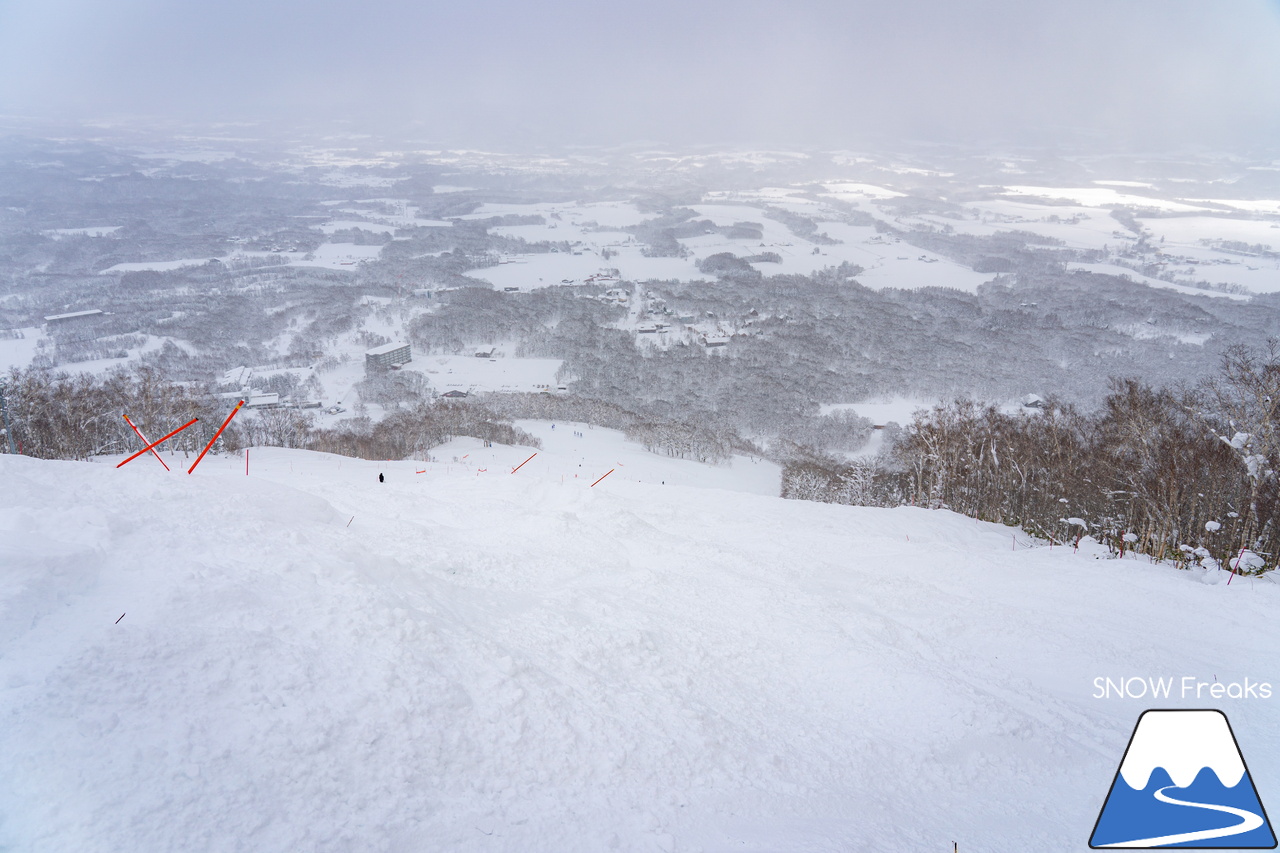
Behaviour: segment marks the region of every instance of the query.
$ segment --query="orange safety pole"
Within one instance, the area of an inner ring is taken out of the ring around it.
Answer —
[[[537,455],[536,451],[533,455],[532,455],[518,466],[511,471],[512,475],[516,472],[522,467],[529,461]]]
[[[611,469],[596,481],[592,483],[590,487],[593,487],[604,479],[612,473],[615,469]]]
[[[127,414],[124,414],[123,417],[133,430],[144,443],[144,445],[149,443],[145,436],[135,424],[128,418]],[[169,467],[153,448],[151,452],[154,457],[165,467],[166,471],[170,471]]]
[[[116,467],[121,467],[134,459],[150,450],[164,441],[195,423],[200,419],[194,417],[192,420],[144,448],[120,463]]]
[[[189,474],[193,472],[195,468],[200,462],[235,415],[244,404],[245,400],[240,400],[206,446],[199,455],[191,467],[188,471]]]

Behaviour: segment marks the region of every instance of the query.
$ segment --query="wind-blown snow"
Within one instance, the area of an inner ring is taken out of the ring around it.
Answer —
[[[254,448],[248,460],[209,455],[191,477],[180,454],[170,475],[148,456],[124,466],[0,457],[0,848],[16,853],[179,850],[526,851],[933,850],[1082,850],[1143,700],[1093,700],[1094,677],[1175,673],[1234,680],[1271,674],[1280,594],[1270,581],[1198,584],[1201,572],[1096,558],[1092,548],[1031,548],[1017,531],[940,511],[858,508],[790,501],[734,490],[739,467],[709,469],[573,436],[579,425],[557,424],[554,437],[524,469],[509,473],[534,450],[458,439],[429,462],[367,462],[307,452]],[[1253,701],[1231,709],[1237,733],[1252,733],[1251,766],[1263,795],[1280,783],[1274,702]],[[720,472],[719,488],[689,488],[700,474]]]

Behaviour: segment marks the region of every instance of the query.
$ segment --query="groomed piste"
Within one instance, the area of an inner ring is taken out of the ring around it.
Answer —
[[[1107,558],[1104,550],[1040,547],[1016,530],[941,511],[847,507],[776,499],[777,468],[744,457],[718,468],[649,455],[612,432],[576,424],[520,424],[543,439],[543,448],[504,447],[461,438],[433,451],[434,460],[380,462],[254,447],[249,460],[211,454],[188,476],[182,455],[142,456],[117,471],[118,456],[84,464],[0,455],[0,851],[42,851],[850,851],[1082,851],[1138,716],[1151,700],[1093,698],[1095,677],[1194,675],[1204,681],[1274,680],[1280,591],[1275,583]],[[1280,699],[1225,703],[1263,802],[1280,810]]]

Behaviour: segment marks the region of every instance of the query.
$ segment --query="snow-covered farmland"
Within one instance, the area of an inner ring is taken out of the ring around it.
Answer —
[[[588,277],[612,269],[618,269],[623,279],[638,281],[673,279],[689,281],[706,277],[697,270],[694,260],[675,258],[649,258],[642,255],[638,246],[625,250],[619,249],[617,255],[606,260],[593,251],[585,251],[581,254],[563,253],[541,253],[517,256],[498,266],[472,270],[467,275],[489,282],[497,288],[515,287],[524,290],[556,285],[565,280],[580,282]]]
[[[1210,216],[1188,216],[1182,217],[1147,218],[1140,220],[1158,242],[1163,238],[1167,244],[1192,246],[1201,245],[1201,240],[1224,240],[1267,245],[1280,250],[1280,221],[1268,220],[1237,219]]]
[[[917,221],[938,228],[948,227],[959,233],[987,236],[1000,232],[1023,231],[1062,241],[1069,248],[1091,249],[1114,248],[1136,238],[1104,209],[1072,206],[1039,205],[1029,202],[1006,200],[971,202],[964,207],[973,215],[968,219],[957,219],[926,215],[909,218],[907,222]]]
[[[334,220],[321,225],[315,226],[325,234],[332,234],[336,231],[358,229],[376,233],[394,234],[398,226],[388,224],[361,220]]]
[[[567,203],[546,202],[529,204],[484,203],[473,213],[458,218],[465,219],[485,219],[510,215],[547,217],[553,222],[562,221],[569,225],[579,225],[593,223],[603,228],[618,228],[636,225],[651,217],[642,213],[630,203],[621,202]]]
[[[713,254],[728,252],[744,258],[770,251],[781,258],[781,263],[761,262],[756,266],[763,274],[808,274],[846,262],[861,266],[867,271],[858,279],[869,287],[884,288],[948,287],[971,292],[990,278],[932,253],[922,253],[907,245],[893,246],[878,238],[874,228],[821,219],[821,211],[805,210],[809,215],[818,215],[818,228],[840,243],[816,243],[793,234],[784,224],[768,217],[765,208],[746,204],[692,204],[696,216],[722,228],[747,221],[761,227],[761,238],[733,238],[714,232],[678,240],[692,255],[687,258],[655,258],[643,256],[642,247],[626,232],[589,230],[583,226],[592,221],[618,228],[633,215],[624,205],[489,205],[471,217],[480,218],[515,213],[549,216],[553,211],[559,217],[540,224],[493,227],[494,233],[526,239],[571,242],[573,251],[515,255],[498,266],[474,270],[468,274],[500,288],[512,287],[524,290],[580,280],[616,268],[622,279],[632,281],[665,280],[694,281],[708,277],[698,269],[698,262]],[[614,219],[599,216],[601,209],[615,213]]]
[[[901,197],[905,194],[886,188],[863,183],[849,182],[837,182],[825,185],[825,195],[844,200],[859,200],[868,199],[875,200]]]
[[[116,264],[100,272],[104,274],[144,271],[166,271],[203,266],[209,264],[211,260],[230,262],[240,258],[263,257],[273,257],[283,259],[291,266],[309,266],[339,269],[353,266],[362,261],[376,259],[381,249],[381,245],[363,245],[348,243],[323,243],[309,257],[303,252],[250,252],[216,258],[182,259],[162,261],[128,262]],[[350,221],[338,223],[345,227],[359,227],[373,231],[382,230],[375,223]]]
[[[42,327],[29,327],[12,331],[18,337],[0,337],[0,372],[6,372],[11,368],[23,369],[27,367],[38,352],[41,341],[47,339]]]
[[[356,204],[367,205],[376,205],[376,208],[362,207],[351,207],[337,208],[335,212],[342,213],[357,214],[364,219],[400,228],[410,228],[423,226],[452,227],[451,221],[418,218],[419,208],[411,204],[406,199],[392,198],[359,199]],[[388,207],[396,211],[388,214]]]
[[[1246,295],[1211,289],[1200,289],[1187,285],[1170,282],[1144,275],[1126,267],[1112,264],[1067,263],[1068,269],[1128,278],[1136,284],[1173,290],[1189,295],[1201,295],[1242,300],[1250,298]]]
[[[1014,196],[1025,196],[1072,201],[1082,206],[1099,208],[1107,206],[1129,206],[1173,212],[1185,212],[1204,211],[1204,207],[1152,196],[1123,193],[1108,187],[1090,187],[1070,188],[1035,186],[1007,186],[1005,192]]]
[[[376,259],[381,251],[381,245],[365,245],[346,243],[323,243],[307,258],[293,253],[289,254],[291,266],[306,266],[336,269],[350,268],[364,261]]]

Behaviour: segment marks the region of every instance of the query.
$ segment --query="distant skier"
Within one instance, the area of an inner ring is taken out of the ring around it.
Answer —
[[[383,473],[379,473],[378,478],[379,482],[381,483],[385,482],[385,479]]]

